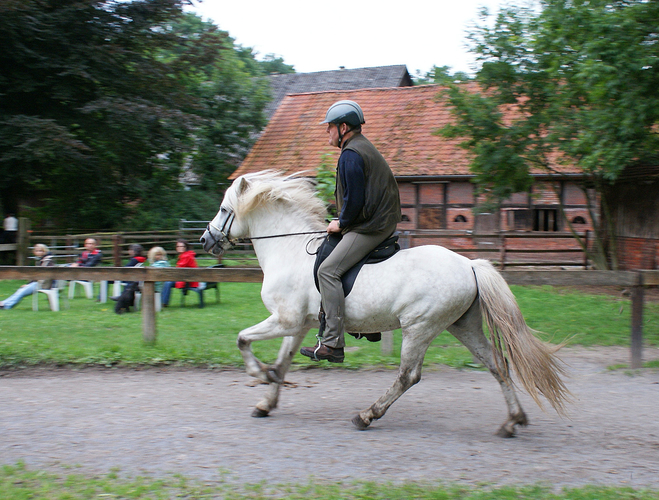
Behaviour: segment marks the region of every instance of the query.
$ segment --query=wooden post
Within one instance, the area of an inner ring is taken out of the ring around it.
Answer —
[[[18,221],[18,232],[16,242],[17,247],[16,254],[16,266],[26,266],[27,260],[29,253],[29,238],[30,222],[28,218],[21,217]]]
[[[382,332],[381,347],[381,355],[393,355],[393,331]]]
[[[147,343],[154,344],[156,340],[156,326],[155,303],[155,282],[151,281],[145,281],[143,285],[142,296],[142,310],[143,332],[143,340]]]
[[[505,233],[501,232],[500,235],[500,270],[504,270],[505,268],[506,254],[506,240]]]
[[[71,235],[66,235],[65,244],[65,245],[69,250],[69,254],[74,255],[76,250],[74,247],[73,238]],[[77,257],[67,257],[67,261],[70,262],[75,262],[76,258]]]
[[[639,272],[639,285],[632,287],[631,298],[632,302],[631,307],[631,369],[637,369],[642,367],[642,353],[643,331],[643,315],[644,297],[643,278]]]
[[[116,267],[121,267],[122,265],[121,258],[122,254],[121,249],[122,238],[121,234],[117,233],[112,236],[113,252],[113,265]]]
[[[587,270],[588,266],[588,258],[589,238],[589,230],[585,230],[584,243],[585,248],[584,253],[584,269]]]

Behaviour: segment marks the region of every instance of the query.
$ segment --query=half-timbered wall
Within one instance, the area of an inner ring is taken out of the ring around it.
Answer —
[[[559,203],[562,199],[566,215],[577,231],[581,232],[593,229],[588,210],[585,195],[576,183],[565,181],[554,182],[538,181],[529,193],[516,193],[502,203],[500,211],[494,213],[480,212],[473,210],[482,200],[475,199],[475,191],[472,182],[465,181],[421,182],[399,182],[403,219],[399,226],[399,230],[467,230],[483,233],[502,231],[567,231],[568,227],[561,215]]]

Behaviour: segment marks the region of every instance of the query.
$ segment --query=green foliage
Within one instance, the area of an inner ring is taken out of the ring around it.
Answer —
[[[270,92],[263,76],[265,69],[218,27],[182,10],[183,0],[100,1],[96,0],[27,0],[0,2],[0,65],[4,68],[0,77],[0,199],[4,208],[29,216],[65,227],[121,228],[144,213],[144,205],[169,202],[179,196],[183,174],[198,193],[217,193],[250,147],[254,136],[265,124],[262,111]],[[181,206],[177,217],[192,218]],[[283,65],[282,60],[272,59],[268,64]]]
[[[285,63],[282,57],[279,57],[274,54],[267,54],[263,59],[263,60],[259,62],[261,67],[266,74],[290,74],[295,73],[294,66],[286,64]]]
[[[459,71],[451,73],[451,68],[448,66],[442,66],[440,67],[434,66],[431,70],[423,74],[417,70],[417,74],[413,77],[414,85],[437,84],[445,85],[447,84],[459,82],[464,82],[472,80],[472,79],[467,73]]]
[[[334,167],[332,166],[333,156],[329,154],[324,154],[320,165],[316,170],[316,193],[325,203],[328,208],[328,212],[334,216],[336,213],[335,201],[336,173]]]
[[[480,190],[496,203],[515,192],[527,190],[531,182],[530,174],[532,167],[551,174],[560,172],[561,164],[575,165],[584,173],[584,187],[597,189],[603,209],[600,219],[595,220],[599,254],[592,256],[599,268],[616,265],[615,251],[603,242],[604,235],[611,230],[607,206],[606,189],[626,167],[638,164],[656,164],[659,159],[659,136],[656,129],[659,122],[659,46],[656,23],[659,13],[659,3],[633,0],[623,2],[544,0],[540,12],[528,7],[504,6],[491,24],[485,10],[482,24],[469,35],[473,51],[483,65],[475,78],[481,87],[453,85],[446,95],[455,112],[457,123],[442,130],[444,137],[464,137],[462,146],[476,154],[472,166]]]

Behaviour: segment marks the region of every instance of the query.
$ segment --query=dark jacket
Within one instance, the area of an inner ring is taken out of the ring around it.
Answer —
[[[397,183],[391,170],[386,161],[372,143],[360,133],[348,139],[343,145],[342,152],[337,169],[335,196],[338,210],[341,214],[344,203],[344,194],[347,188],[342,184],[346,177],[342,175],[341,168],[342,164],[341,159],[346,151],[353,151],[361,157],[363,164],[363,197],[364,201],[360,212],[352,219],[347,227],[341,226],[343,232],[353,231],[361,233],[368,233],[381,231],[398,223],[401,219],[400,197]]]
[[[83,251],[80,257],[77,262],[80,267],[93,267],[100,263],[102,258],[102,254],[100,250],[97,249],[92,252],[88,252],[87,250]]]
[[[138,265],[139,264],[143,264],[146,260],[146,258],[142,256],[133,256],[124,267],[134,267]]]

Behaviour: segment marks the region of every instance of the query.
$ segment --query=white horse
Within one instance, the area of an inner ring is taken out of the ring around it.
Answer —
[[[513,295],[503,278],[487,260],[471,260],[439,246],[421,246],[400,251],[383,263],[364,265],[345,303],[345,325],[348,332],[367,333],[402,329],[401,362],[396,380],[389,390],[372,405],[355,416],[352,421],[359,429],[366,429],[373,420],[379,419],[404,392],[420,380],[424,356],[432,340],[447,329],[485,365],[500,384],[508,409],[508,417],[497,434],[503,437],[513,437],[516,425],[527,425],[528,420],[516,396],[508,368],[513,368],[524,388],[542,408],[541,393],[559,414],[563,414],[569,393],[562,380],[563,367],[554,353],[559,347],[543,343],[535,337],[526,324]],[[265,417],[277,406],[280,387],[295,355],[309,330],[319,325],[320,294],[315,288],[313,274],[314,256],[306,252],[312,233],[324,233],[326,209],[307,179],[284,176],[268,171],[238,177],[226,192],[219,211],[200,239],[206,252],[218,255],[230,248],[238,238],[250,238],[264,275],[261,294],[263,302],[271,315],[265,320],[239,333],[237,343],[244,360],[248,374],[270,384],[264,398],[257,405],[251,416]],[[251,349],[252,341],[284,337],[277,359],[273,366],[267,366],[255,357]],[[488,325],[491,341],[483,333],[483,317]]]

